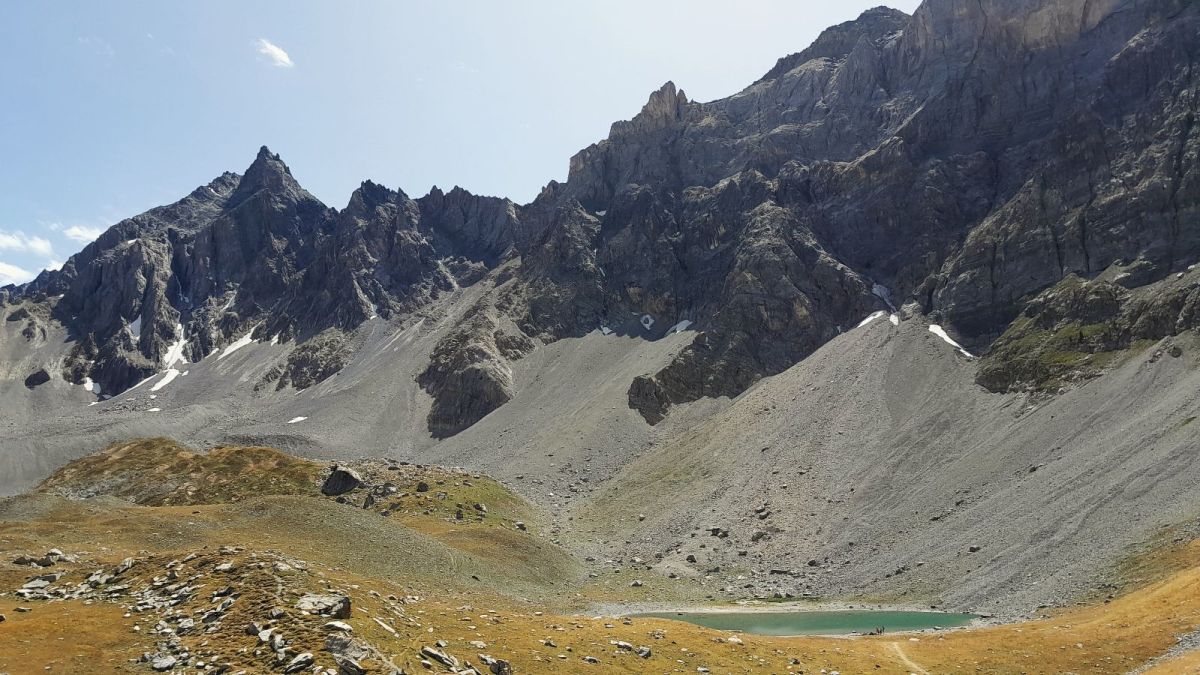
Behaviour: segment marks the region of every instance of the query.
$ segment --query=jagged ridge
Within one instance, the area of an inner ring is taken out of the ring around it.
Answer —
[[[654,93],[639,114],[572,158],[567,183],[551,183],[530,205],[438,189],[417,200],[367,181],[341,212],[328,208],[299,187],[280,158],[264,148],[243,177],[227,173],[179,202],[120,223],[62,267],[4,296],[47,299],[78,341],[66,377],[95,379],[107,391],[120,391],[156,371],[182,337],[186,358],[200,358],[244,331],[304,341],[326,329],[351,330],[373,316],[401,319],[458,288],[489,281],[479,306],[439,348],[421,382],[436,400],[429,424],[436,433],[454,433],[504,403],[511,394],[510,363],[541,343],[605,328],[653,339],[684,320],[700,331],[669,367],[630,382],[630,404],[655,423],[675,404],[707,396],[737,395],[762,376],[781,372],[871,311],[892,302],[934,316],[976,351],[984,351],[1038,292],[1073,274],[1090,279],[1116,263],[1132,263],[1145,284],[1179,271],[1200,256],[1200,233],[1195,226],[1200,190],[1196,60],[1200,9],[1184,0],[984,0],[927,0],[911,18],[881,7],[825,32],[809,49],[785,58],[746,91],[709,103],[694,102],[670,82]]]

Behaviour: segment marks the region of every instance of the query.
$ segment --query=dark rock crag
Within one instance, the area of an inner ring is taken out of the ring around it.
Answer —
[[[541,344],[605,328],[654,340],[684,320],[697,332],[668,366],[629,382],[629,404],[654,424],[674,406],[703,397],[737,395],[762,377],[783,371],[874,310],[905,304],[946,326],[982,359],[979,382],[998,390],[1054,388],[1070,378],[1045,352],[1104,353],[1191,327],[1188,293],[1162,284],[1200,258],[1200,75],[1200,4],[1183,0],[926,0],[912,16],[881,7],[826,31],[808,49],[783,58],[758,81],[727,99],[696,103],[670,82],[652,94],[641,112],[571,158],[566,183],[551,182],[531,204],[436,189],[418,200],[367,181],[338,212],[301,189],[279,157],[264,148],[244,175],[225,174],[181,200],[117,224],[63,266],[22,287],[0,290],[5,302],[53,302],[53,314],[77,341],[62,376],[75,383],[87,377],[116,393],[160,369],[171,346],[184,339],[184,358],[199,359],[246,332],[297,342],[295,353],[262,384],[303,388],[330,376],[353,357],[353,329],[373,316],[400,319],[463,287],[486,283],[482,297],[435,348],[419,382],[433,398],[429,430],[439,438],[459,432],[513,398],[512,364]],[[1114,324],[1113,330],[1062,342],[1064,327]],[[1119,284],[1103,275],[1116,265],[1124,276]]]

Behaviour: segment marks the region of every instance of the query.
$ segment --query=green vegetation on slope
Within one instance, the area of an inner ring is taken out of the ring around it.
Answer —
[[[213,504],[239,501],[251,496],[274,495],[318,495],[318,479],[324,468],[318,463],[289,456],[271,447],[218,447],[206,452],[198,452],[167,438],[150,438],[115,444],[101,452],[75,461],[57,471],[44,481],[39,489],[72,497],[113,496],[146,506]]]

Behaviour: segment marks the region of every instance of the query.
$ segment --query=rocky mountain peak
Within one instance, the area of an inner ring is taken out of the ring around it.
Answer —
[[[189,195],[192,199],[210,202],[219,202],[229,197],[237,189],[242,177],[235,173],[226,171],[208,183],[198,187]]]
[[[408,198],[402,191],[392,190],[382,185],[366,179],[352,195],[346,210],[351,212],[360,211],[368,211],[386,204],[395,204]]]
[[[115,392],[164,367],[161,356],[182,323],[194,354],[202,356],[251,329],[303,342],[328,329],[349,334],[365,321],[423,311],[490,277],[503,291],[479,287],[480,301],[437,348],[423,386],[439,401],[430,428],[462,430],[508,400],[514,391],[510,363],[543,343],[606,330],[657,339],[684,322],[704,329],[667,363],[630,384],[629,403],[649,421],[661,420],[671,406],[705,397],[737,396],[761,377],[785,371],[873,311],[909,306],[934,318],[981,355],[1035,295],[1073,272],[1087,281],[1117,261],[1138,261],[1131,278],[1151,282],[1195,263],[1200,241],[1187,225],[1195,220],[1196,74],[1200,5],[1175,0],[926,0],[914,16],[880,7],[824,32],[809,48],[780,60],[765,79],[728,98],[694,104],[672,81],[660,86],[633,117],[572,158],[566,183],[550,183],[531,205],[435,187],[417,200],[366,180],[340,214],[302,190],[281,158],[264,146],[242,178],[227,173],[181,202],[121,222],[62,269],[24,289],[64,295],[56,311],[73,335],[95,343],[74,356],[71,382],[88,378]],[[324,376],[345,359],[301,357],[296,368],[320,360]],[[143,319],[136,344],[125,329],[135,315]],[[343,351],[332,338],[308,350]]]
[[[689,101],[683,90],[678,90],[672,81],[667,81],[657,90],[652,93],[640,112],[631,120],[626,123],[618,123],[613,125],[613,135],[624,129],[642,130],[641,131],[665,127],[681,121]]]
[[[265,144],[260,149],[255,159],[245,172],[233,197],[233,202],[239,202],[257,192],[265,190],[273,194],[297,196],[307,194],[294,179],[289,168],[277,153],[272,153]]]
[[[837,61],[845,58],[863,39],[875,45],[904,30],[912,18],[903,12],[889,7],[880,6],[865,11],[856,19],[825,29],[810,46],[802,51],[780,58],[772,69],[761,78],[759,82],[775,79],[803,64],[818,58],[825,58]]]

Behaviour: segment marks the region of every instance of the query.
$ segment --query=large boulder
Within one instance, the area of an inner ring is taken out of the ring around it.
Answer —
[[[297,609],[313,614],[341,619],[351,618],[351,601],[349,597],[338,594],[323,594],[309,593],[301,597],[297,602]]]
[[[24,384],[27,388],[32,389],[49,381],[50,377],[49,373],[43,368],[36,371],[31,374],[24,380]]]
[[[352,469],[341,467],[335,465],[324,482],[321,489],[322,493],[328,496],[335,496],[347,493],[363,485],[363,481],[360,475]]]

